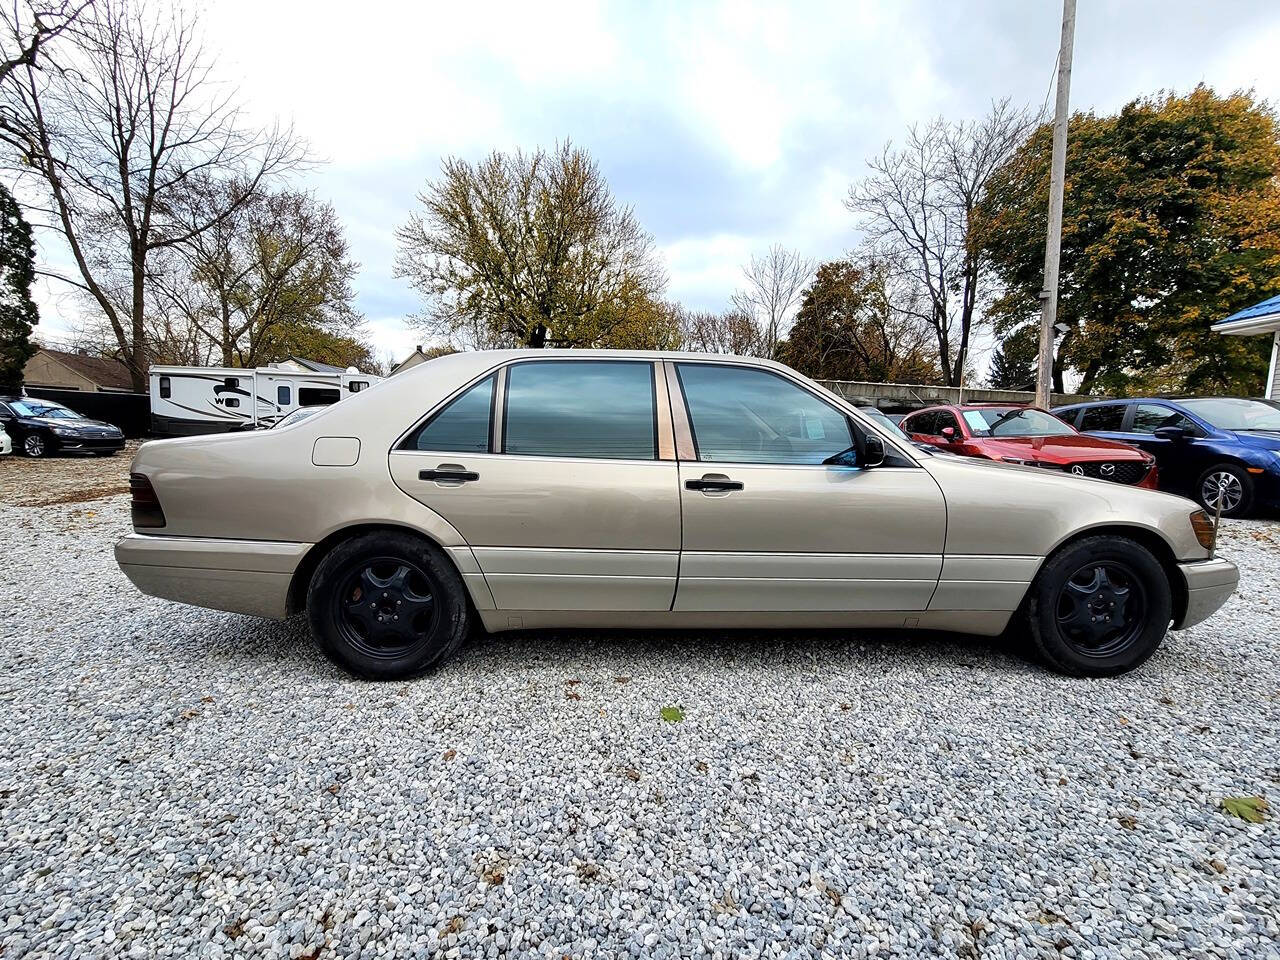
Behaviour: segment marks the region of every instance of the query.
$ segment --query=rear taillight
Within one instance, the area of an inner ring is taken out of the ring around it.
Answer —
[[[140,473],[130,473],[131,507],[132,521],[134,528],[157,528],[166,526],[166,519],[156,493],[148,477]]]

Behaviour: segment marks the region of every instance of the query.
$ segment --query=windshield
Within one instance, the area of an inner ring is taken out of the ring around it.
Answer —
[[[910,438],[886,415],[876,408],[858,407],[859,411],[891,435],[895,437],[909,442]]]
[[[983,437],[1059,436],[1076,434],[1074,429],[1052,415],[1040,410],[1020,407],[1012,408],[995,407],[963,411],[964,419],[973,435]]]
[[[18,416],[39,417],[55,419],[84,419],[81,415],[67,408],[55,403],[27,398],[19,401],[9,401],[9,405]]]
[[[1218,429],[1245,431],[1280,431],[1280,410],[1263,401],[1237,398],[1205,398],[1180,401],[1183,405]]]
[[[323,406],[310,406],[296,409],[279,420],[274,426],[276,428],[292,424],[303,420],[326,408]]]

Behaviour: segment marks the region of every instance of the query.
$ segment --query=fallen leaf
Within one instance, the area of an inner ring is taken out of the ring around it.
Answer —
[[[214,702],[214,698],[211,696],[205,695],[207,696],[202,697],[200,703],[210,704]]]
[[[1136,818],[1128,814],[1117,814],[1117,819],[1122,826],[1129,830],[1134,830],[1137,828],[1138,822]]]
[[[459,915],[450,919],[445,926],[445,934],[457,934],[462,930],[464,923],[463,917]]]
[[[238,919],[224,926],[223,933],[230,939],[235,940],[244,933],[243,922]]]
[[[678,706],[667,706],[661,708],[660,715],[662,720],[669,723],[678,723],[683,722],[685,715],[682,709]]]
[[[851,708],[851,704],[842,702],[840,706],[841,711],[849,711]]]
[[[341,784],[336,782],[326,788],[329,793],[336,796],[340,792],[341,788]]]
[[[708,765],[703,761],[696,761],[695,766],[696,770],[701,773],[706,773],[708,770]]]
[[[628,767],[623,769],[623,774],[629,779],[633,781],[639,781],[641,775],[639,771],[634,768]]]
[[[573,686],[577,685],[581,683],[580,679],[573,678],[565,681],[566,685]]]
[[[582,700],[581,695],[573,691],[567,691],[566,694],[566,699],[575,700]]]
[[[1262,823],[1267,817],[1269,809],[1269,802],[1261,796],[1236,796],[1224,798],[1220,801],[1220,806],[1227,814],[1251,823]]]
[[[448,749],[443,753],[442,758],[445,761],[449,761],[453,760],[456,756],[456,750],[452,749]]]
[[[616,683],[623,684],[627,683],[631,680],[631,676],[616,676],[613,678]]]

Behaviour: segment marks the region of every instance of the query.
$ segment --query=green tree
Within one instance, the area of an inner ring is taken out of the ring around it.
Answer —
[[[398,230],[397,276],[404,277],[428,301],[427,311],[416,320],[429,332],[446,339],[462,337],[476,346],[593,346],[606,339],[613,326],[626,325],[660,299],[666,279],[655,253],[653,239],[640,225],[631,209],[618,205],[596,164],[585,151],[566,143],[551,151],[495,153],[474,165],[453,156],[444,162],[440,179],[429,183],[418,199],[424,208]]]
[[[842,260],[821,264],[811,285],[805,291],[793,325],[778,352],[781,360],[810,376],[821,379],[857,380],[881,382],[935,383],[941,375],[932,347],[932,330],[915,317],[894,307],[888,267],[883,262]]]
[[[1070,326],[1059,342],[1054,389],[1061,389],[1063,368],[1075,368],[1082,376],[1080,390],[1122,394],[1157,390],[1257,392],[1267,368],[1267,347],[1262,338],[1221,337],[1210,332],[1210,323],[1280,290],[1280,130],[1272,108],[1244,92],[1222,97],[1203,85],[1185,95],[1166,94],[1134,100],[1114,116],[1075,114],[1069,129],[1058,320]],[[975,223],[975,235],[1005,289],[990,311],[998,331],[1010,331],[1039,314],[1051,133],[1046,125],[1037,130],[992,179]]]
[[[988,384],[992,389],[1025,390],[1034,389],[1037,373],[1039,341],[1037,326],[1027,325],[1017,328],[1005,336],[993,355],[988,375]]]
[[[29,292],[34,278],[34,249],[31,230],[12,194],[0,185],[0,388],[16,389],[22,385],[24,365],[37,350],[30,338],[33,328],[38,322],[38,309]]]

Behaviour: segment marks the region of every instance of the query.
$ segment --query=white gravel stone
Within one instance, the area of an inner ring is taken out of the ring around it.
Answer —
[[[476,639],[436,675],[407,683],[371,684],[351,679],[313,653],[304,621],[277,623],[181,606],[138,595],[116,569],[109,547],[128,527],[124,499],[0,509],[0,944],[3,958],[122,957],[901,957],[1280,957],[1280,820],[1250,826],[1218,810],[1221,796],[1260,793],[1280,802],[1280,524],[1263,520],[1229,525],[1221,549],[1242,564],[1242,591],[1208,624],[1176,634],[1140,672],[1098,683],[1057,677],[990,641],[918,635],[770,632],[733,635],[548,633]],[[679,704],[685,721],[665,724],[658,710]]]

